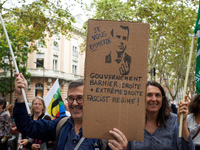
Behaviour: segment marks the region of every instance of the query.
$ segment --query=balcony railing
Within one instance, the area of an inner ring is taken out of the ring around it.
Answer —
[[[44,77],[47,78],[57,78],[62,79],[66,81],[71,81],[77,79],[83,79],[84,77],[84,76],[72,74],[73,73],[68,73],[57,70],[47,69],[45,69],[44,72]],[[43,77],[43,68],[27,68],[27,72],[30,72],[31,73],[31,77]],[[6,77],[4,76],[10,77],[10,71],[6,72],[0,72],[0,77]]]
[[[62,71],[49,69],[45,69],[44,73],[44,77],[47,78],[57,78],[62,79],[66,81],[70,81],[76,79],[83,78],[83,76],[77,75],[71,73],[67,73]],[[43,77],[43,68],[28,68],[27,71],[31,73],[32,77]]]

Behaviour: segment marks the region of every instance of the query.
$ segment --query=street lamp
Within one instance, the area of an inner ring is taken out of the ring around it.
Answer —
[[[44,73],[45,67],[39,63],[37,62],[33,62],[35,63],[41,67],[43,68],[43,91],[42,96],[44,99]]]

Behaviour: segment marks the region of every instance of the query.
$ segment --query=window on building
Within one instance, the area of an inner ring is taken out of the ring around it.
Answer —
[[[58,56],[53,56],[53,70],[57,70],[58,68]]]
[[[43,68],[44,66],[44,54],[42,53],[38,53],[40,54],[36,54],[36,68]]]
[[[72,55],[78,57],[78,40],[77,39],[73,39],[72,42]]]
[[[72,51],[73,56],[78,56],[78,51],[76,46],[73,46],[73,53]]]
[[[77,65],[73,64],[72,67],[72,72],[73,74],[77,74]]]
[[[44,59],[38,58],[36,61],[36,68],[43,68],[44,66]]]
[[[41,83],[37,83],[35,86],[35,97],[43,97],[43,84]]]
[[[57,70],[57,60],[53,60],[53,70]]]
[[[54,35],[53,36],[53,49],[58,50],[59,50],[59,36],[60,35],[56,34]]]

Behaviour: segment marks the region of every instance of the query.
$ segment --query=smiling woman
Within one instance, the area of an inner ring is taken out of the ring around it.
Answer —
[[[169,118],[170,114],[170,109],[169,104],[167,98],[165,94],[165,92],[161,85],[154,81],[149,81],[147,84],[147,103],[146,108],[147,112],[147,117],[150,116],[156,116],[156,122],[157,126],[162,125],[166,126],[165,125],[166,120]]]
[[[32,117],[31,115],[32,120],[36,120],[40,119],[51,120],[50,116],[48,116],[44,114],[46,110],[46,107],[44,101],[42,97],[35,97],[32,102],[32,106],[31,109]],[[41,150],[47,149],[49,145],[48,144],[47,142],[43,142],[42,140],[38,139],[33,139],[26,136],[22,135],[22,139],[19,144],[24,146],[24,149],[43,149]]]
[[[33,115],[33,120],[37,120],[38,119],[38,115],[39,116],[43,113],[45,113],[46,109],[46,107],[44,101],[42,97],[35,97],[32,102],[32,105],[31,112]]]
[[[144,141],[140,142],[134,141],[133,142],[129,142],[128,146],[128,150],[144,150],[148,149],[159,150],[163,149],[172,150],[189,150],[187,149],[193,150],[195,149],[190,135],[187,127],[186,118],[188,111],[187,102],[180,103],[179,108],[178,114],[183,113],[184,119],[184,127],[182,131],[183,133],[183,137],[181,138],[178,137],[179,126],[178,121],[179,120],[176,114],[170,113],[170,109],[168,101],[163,88],[160,84],[154,81],[150,81],[147,83],[146,104],[146,121],[144,133]]]

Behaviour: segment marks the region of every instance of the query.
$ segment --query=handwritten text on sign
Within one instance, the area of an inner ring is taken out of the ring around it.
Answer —
[[[96,51],[98,47],[100,47],[104,45],[106,45],[110,43],[111,43],[111,41],[110,36],[108,39],[107,37],[107,33],[105,31],[101,31],[100,28],[100,26],[96,27],[94,29],[94,35],[91,36],[94,41],[95,41],[94,43],[90,45],[90,50],[92,51]]]
[[[140,98],[143,94],[143,91],[141,91],[141,84],[137,84],[142,80],[142,77],[124,76],[120,76],[103,74],[99,74],[91,73],[90,76],[90,82],[91,90],[90,88],[91,93],[94,93],[91,95],[87,95],[87,99],[88,101],[99,102],[107,102],[111,101],[113,103],[120,103],[137,104],[138,107],[140,99]],[[126,82],[128,83],[121,82],[122,80],[125,81],[133,81],[131,82]],[[104,92],[105,93],[111,96],[104,96]],[[135,97],[130,98],[130,95]],[[129,96],[128,98],[125,96]],[[115,96],[118,95],[118,97]]]

